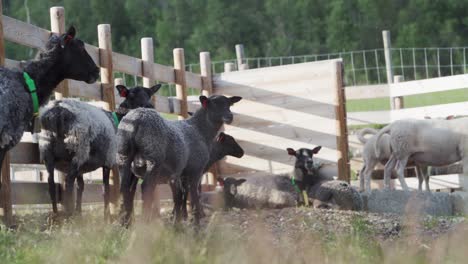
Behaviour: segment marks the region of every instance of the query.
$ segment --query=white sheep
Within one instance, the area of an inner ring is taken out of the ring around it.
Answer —
[[[370,128],[365,128],[357,132],[357,137],[364,145],[362,154],[363,162],[363,166],[360,172],[360,191],[371,191],[370,183],[370,179],[373,171],[375,167],[378,163],[385,164],[389,159],[392,153],[390,146],[390,136],[386,134],[382,135],[378,145],[376,145],[377,136],[375,136],[378,132],[378,130]],[[422,189],[422,184],[424,180],[425,183],[425,187],[428,192],[429,190],[429,181],[427,172],[427,168],[423,166],[416,165],[416,172],[419,181],[418,186],[419,191],[423,190]],[[377,156],[375,148],[379,148],[379,156]],[[369,138],[364,137],[369,134],[375,135]],[[410,165],[415,165],[410,159]]]
[[[428,166],[443,166],[451,164],[455,162],[462,161],[464,173],[468,172],[468,118],[460,118],[449,120],[431,119],[421,120],[409,119],[396,121],[380,130],[376,137],[376,143],[375,151],[376,156],[380,156],[380,149],[377,147],[385,134],[390,134],[390,144],[392,151],[389,161],[386,163],[384,173],[384,188],[389,189],[390,185],[390,172],[396,167],[398,176],[401,184],[404,190],[409,190],[403,176],[403,173],[409,158],[411,157],[415,163]]]

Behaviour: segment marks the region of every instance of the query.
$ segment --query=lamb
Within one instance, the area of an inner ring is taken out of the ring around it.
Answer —
[[[392,154],[385,166],[384,175],[384,188],[389,189],[390,185],[390,172],[396,167],[398,176],[401,184],[404,190],[409,190],[402,174],[410,156],[417,164],[432,166],[443,166],[462,161],[464,173],[468,172],[468,146],[466,146],[468,139],[468,118],[458,118],[460,119],[445,120],[433,119],[419,120],[411,119],[399,120],[383,128],[377,135],[376,141],[378,145],[385,134],[390,134],[390,143],[392,150]],[[380,155],[380,151],[377,147],[375,150],[377,156]]]
[[[363,159],[363,166],[360,172],[360,191],[371,191],[370,183],[370,179],[374,168],[378,163],[385,164],[389,159],[391,155],[390,140],[390,135],[383,135],[379,142],[378,147],[376,144],[377,137],[375,136],[378,132],[377,130],[370,128],[364,128],[358,132],[357,136],[359,140],[364,144],[362,155]],[[430,191],[429,188],[429,181],[427,173],[427,168],[423,166],[416,165],[416,170],[419,182],[418,188],[421,192],[423,180],[425,183],[426,191]],[[375,135],[368,139],[364,138],[366,134],[372,134]],[[379,152],[380,156],[377,156],[375,149],[379,147]],[[409,165],[415,165],[410,158]]]
[[[174,197],[181,197],[182,174],[187,178],[190,193],[194,208],[194,224],[198,227],[201,213],[199,195],[197,189],[200,183],[203,172],[209,160],[211,146],[218,131],[224,123],[232,123],[233,115],[229,107],[243,99],[237,96],[229,97],[215,95],[208,98],[204,96],[199,97],[202,106],[190,119],[178,121],[168,121],[163,118],[153,109],[136,109],[123,118],[117,134],[119,144],[118,145],[117,160],[121,177],[121,192],[123,197],[122,224],[129,226],[133,209],[133,202],[137,179],[135,175],[143,175],[142,191],[143,201],[143,215],[146,221],[151,220],[151,213],[154,189],[156,184],[172,180],[177,187]],[[132,164],[138,168],[142,168],[143,173],[132,173]],[[180,210],[175,211],[175,220],[180,221]],[[173,201],[181,201],[179,198]],[[177,204],[175,208],[181,208]]]
[[[228,155],[233,156],[237,158],[241,158],[244,154],[244,150],[240,146],[233,137],[223,132],[221,132],[217,137],[211,148],[209,161],[205,167],[203,172],[206,173],[213,164]],[[174,206],[173,214],[175,214],[176,210],[182,210],[181,213],[182,216],[185,220],[187,217],[187,206],[186,208],[187,200],[188,188],[188,184],[184,180],[182,208],[179,209]],[[172,191],[175,192],[177,187],[173,184],[171,184]]]
[[[298,202],[307,205],[311,203],[314,208],[334,208],[342,210],[362,210],[363,206],[362,198],[357,190],[344,181],[334,180],[334,175],[328,172],[333,171],[328,168],[337,166],[325,166],[321,164],[317,165],[313,162],[313,155],[318,153],[321,148],[321,145],[311,150],[303,148],[296,150],[287,147],[288,154],[296,157],[295,168],[293,172],[293,177],[296,181],[298,188],[297,192],[302,194],[305,190],[308,195],[299,195],[300,199]]]
[[[75,38],[76,31],[74,27],[70,27],[65,34],[60,36],[52,35],[46,44],[46,50],[41,52],[38,59],[27,61],[21,71],[7,69],[0,66],[0,114],[0,171],[6,152],[18,144],[23,134],[27,129],[31,129],[33,118],[37,115],[39,107],[47,102],[49,97],[57,85],[66,78],[93,83],[99,78],[99,69],[84,48],[84,43],[80,40]]]
[[[115,86],[121,97],[125,99],[120,105],[116,112],[112,113],[86,103],[71,99],[52,101],[40,111],[40,118],[42,126],[39,142],[39,148],[41,156],[45,163],[48,173],[49,192],[51,199],[54,213],[58,213],[55,189],[54,174],[54,168],[67,174],[65,188],[65,208],[67,215],[71,215],[73,211],[72,202],[72,192],[75,179],[78,185],[77,190],[76,211],[81,214],[81,203],[84,187],[83,174],[95,170],[99,167],[103,167],[104,200],[105,216],[107,220],[109,213],[109,176],[111,167],[115,164],[115,159],[117,148],[116,135],[118,123],[131,109],[142,107],[154,108],[150,101],[152,95],[162,86],[159,84],[150,88],[137,87],[129,89],[122,85]]]
[[[230,177],[226,178],[222,181],[225,208],[230,208],[234,207],[243,208],[278,208],[291,207],[299,205],[307,205],[309,198],[302,196],[312,184],[326,180],[333,180],[332,176],[317,173],[317,168],[312,157],[322,148],[319,146],[312,150],[303,148],[298,150],[287,148],[288,154],[296,157],[295,167],[292,173],[288,174],[272,175],[257,175],[242,179],[238,179]],[[311,172],[321,176],[315,177],[308,177]]]

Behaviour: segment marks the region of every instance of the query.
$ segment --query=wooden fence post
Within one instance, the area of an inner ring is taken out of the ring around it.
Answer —
[[[153,76],[154,53],[153,44],[153,40],[151,37],[141,38],[141,46],[142,66],[142,70],[143,76]],[[156,185],[155,188],[153,202],[153,213],[159,216],[160,214],[160,189],[158,185]],[[155,80],[151,78],[147,77],[143,77],[143,86],[147,88],[151,87],[155,84]],[[156,103],[155,96],[157,95],[153,95],[153,101],[155,107]]]
[[[224,72],[230,72],[234,71],[234,63],[233,63],[227,62],[229,63],[225,63],[224,66]]]
[[[51,32],[58,34],[62,34],[66,32],[65,23],[65,9],[62,7],[51,7],[49,11],[50,11]],[[57,86],[55,94],[55,99],[58,100],[69,97],[69,92],[68,81],[64,80]],[[65,188],[65,178],[66,174],[62,172],[56,170],[54,175],[57,175],[58,182],[60,186],[63,195]],[[62,195],[62,202],[61,200],[62,206],[64,201]]]
[[[336,62],[336,82],[335,86],[336,92],[336,100],[335,102],[336,108],[335,112],[336,116],[337,128],[336,133],[337,139],[338,161],[338,173],[339,171],[338,179],[343,181],[350,182],[350,166],[348,154],[349,153],[348,138],[346,110],[345,101],[346,103],[343,77],[344,71],[342,62]]]
[[[386,30],[385,29],[382,33],[384,48],[384,52],[386,68],[387,83],[389,84],[393,83],[393,76],[392,65],[391,46],[391,42],[390,31]],[[395,108],[393,100],[390,100],[391,109]]]
[[[11,195],[10,172],[10,157],[8,151],[4,158],[2,166],[1,175],[1,181],[2,185],[0,191],[1,208],[3,209],[3,220],[6,226],[10,226],[12,223],[12,206]],[[4,66],[5,60],[4,38],[3,29],[3,9],[2,2],[0,2],[0,66]]]
[[[244,48],[243,44],[239,44],[235,45],[235,46],[237,62],[237,68],[239,71],[242,70],[249,69],[248,64],[244,63],[245,54],[244,53]]]
[[[98,35],[99,57],[101,66],[100,71],[101,82],[102,98],[107,104],[105,108],[109,111],[115,111],[116,102],[115,102],[113,70],[112,51],[111,30],[111,26],[108,24],[98,24]],[[117,167],[115,165],[111,171],[109,180],[110,188],[110,210],[112,215],[116,215],[118,210],[118,204],[120,181]]]
[[[62,7],[51,7],[50,10],[51,32],[58,34],[62,34],[66,32],[65,25],[65,9]],[[58,86],[55,93],[55,99],[61,99],[69,96],[68,80],[63,80]]]
[[[180,106],[181,112],[177,119],[181,120],[186,119],[188,116],[187,93],[187,89],[185,73],[185,67],[184,48],[177,48],[173,50],[174,64],[175,73],[176,91],[176,98],[180,101],[181,105]]]
[[[393,97],[393,102],[394,108],[392,109],[400,109],[404,108],[404,98],[401,96],[397,96],[399,97]],[[393,82],[396,83],[402,82],[404,81],[404,77],[400,75],[395,75],[394,78]]]
[[[200,52],[200,71],[202,79],[202,94],[208,97],[212,95],[213,91],[212,78],[212,73],[211,69],[212,69],[210,54],[209,52]],[[207,173],[207,178],[206,183],[211,186],[216,185],[216,180],[218,175],[216,162],[209,170]]]

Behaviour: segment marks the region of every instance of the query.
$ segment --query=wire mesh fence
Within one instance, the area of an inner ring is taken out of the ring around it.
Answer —
[[[374,49],[372,50],[366,50],[334,53],[296,56],[268,57],[245,58],[243,63],[247,64],[249,69],[268,67],[299,63],[341,58],[343,60],[345,69],[345,86],[378,84],[387,83],[386,66],[384,54],[384,49]],[[391,60],[392,70],[394,75],[402,75],[406,81],[424,79],[467,73],[467,64],[466,51],[468,47],[449,47],[445,48],[391,48]],[[237,67],[236,59],[217,61],[212,62],[212,73],[220,73],[225,71],[224,67],[226,63],[233,63],[236,71]],[[186,70],[194,72],[199,72],[199,64],[188,64]]]

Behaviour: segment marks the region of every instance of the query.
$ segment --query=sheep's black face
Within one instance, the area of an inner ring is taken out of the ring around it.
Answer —
[[[120,96],[126,99],[120,104],[119,108],[129,110],[139,108],[141,107],[146,108],[154,108],[153,104],[151,103],[151,99],[152,95],[156,93],[160,88],[162,84],[158,84],[150,88],[146,88],[138,86],[133,88],[129,89],[123,85],[117,85],[116,88]]]
[[[57,44],[60,45],[62,60],[61,66],[64,71],[64,77],[67,78],[82,81],[89,83],[94,83],[99,77],[99,69],[95,63],[86,50],[83,41],[75,38],[76,31],[74,27],[70,27],[67,32],[60,37],[60,42]]]
[[[232,136],[229,135],[222,132],[218,135],[217,139],[217,143],[221,144],[222,149],[225,151],[225,155],[228,155],[233,156],[237,158],[241,158],[244,154],[244,151]]]
[[[233,119],[233,115],[230,110],[230,106],[231,106],[235,103],[239,102],[242,98],[237,96],[231,97],[227,97],[220,95],[215,95],[208,98],[204,96],[200,96],[200,101],[203,108],[208,110],[209,119],[216,123],[220,122],[228,124],[232,123]]]
[[[313,155],[318,153],[322,146],[318,146],[313,149],[301,148],[297,150],[290,148],[287,149],[289,155],[295,156],[296,157],[295,168],[298,168],[304,170],[308,172],[308,174],[312,174],[314,170]]]
[[[239,186],[247,180],[243,179],[237,179],[229,177],[223,180],[224,190],[225,199],[228,200],[234,198],[237,194],[237,187]]]

